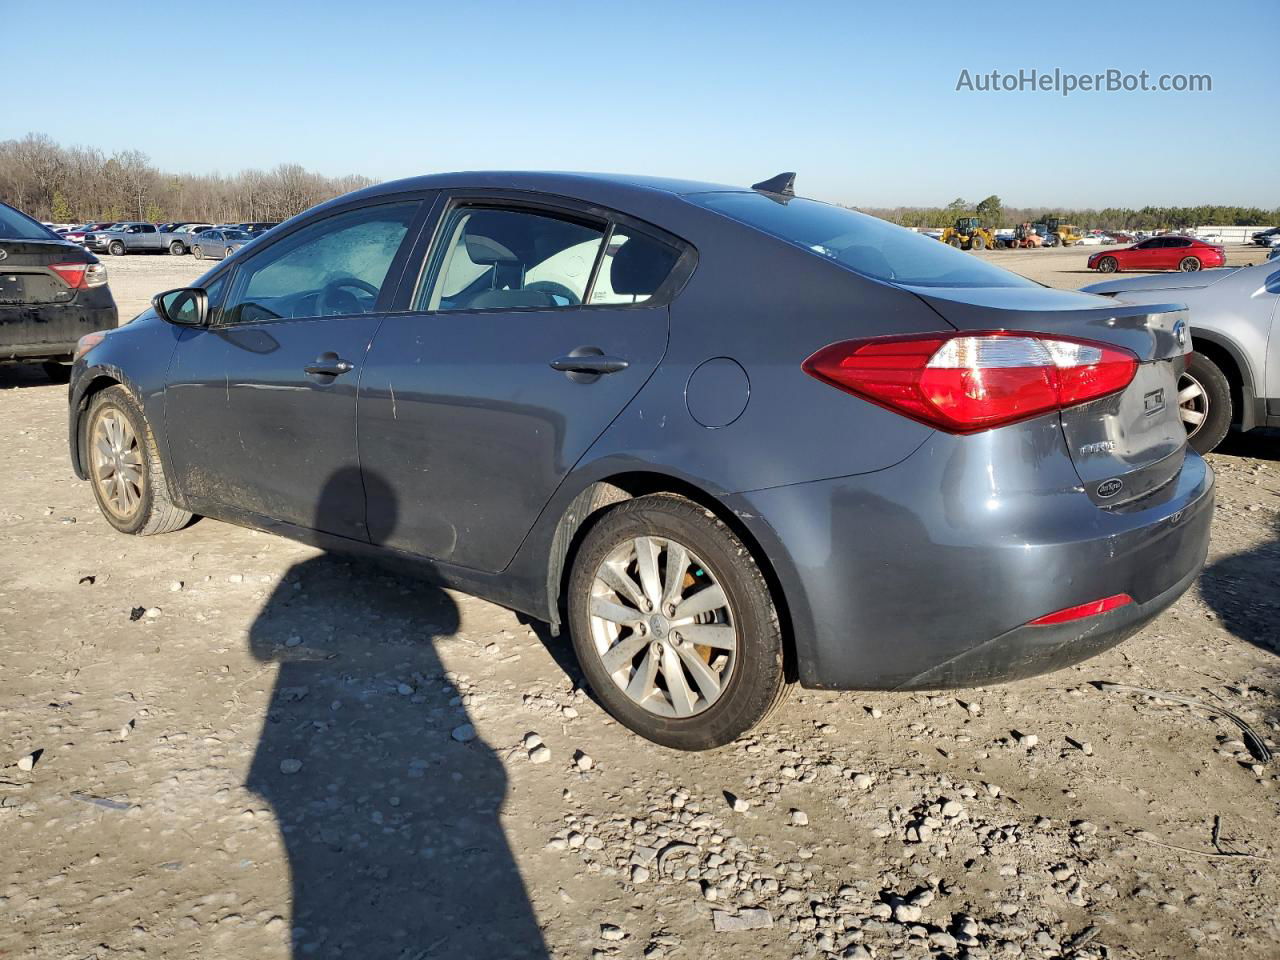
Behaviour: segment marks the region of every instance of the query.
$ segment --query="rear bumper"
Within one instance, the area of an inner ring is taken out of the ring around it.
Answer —
[[[118,326],[118,311],[108,288],[104,286],[96,290],[82,291],[75,302],[62,304],[0,305],[0,362],[51,359],[70,359],[80,337],[95,330],[112,329]]]
[[[905,462],[877,473],[737,494],[731,504],[773,561],[795,638],[800,678],[805,686],[844,689],[915,689],[981,685],[1035,675],[1077,662],[1127,638],[1176,600],[1190,586],[1204,564],[1213,510],[1214,476],[1203,460],[1188,449],[1182,471],[1170,482],[1144,499],[1113,509],[1098,508],[1086,496],[1065,452],[1055,417],[965,438],[937,434]],[[1050,613],[1119,593],[1129,593],[1135,603],[1100,616],[1054,627],[1027,627],[1029,622]]]

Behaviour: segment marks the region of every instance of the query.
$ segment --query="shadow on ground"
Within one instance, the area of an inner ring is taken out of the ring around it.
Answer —
[[[252,653],[259,661],[280,663],[276,682],[247,784],[273,808],[287,850],[292,881],[292,929],[294,957],[395,960],[442,957],[546,958],[548,954],[499,818],[508,779],[495,751],[479,739],[459,743],[450,732],[469,723],[457,690],[444,674],[435,644],[458,629],[458,609],[441,589],[367,563],[326,555],[297,564],[275,590],[249,633]],[[325,490],[344,490],[343,478],[336,474]]]
[[[1201,593],[1224,627],[1239,638],[1271,653],[1280,654],[1280,590],[1276,587],[1280,579],[1280,520],[1275,520],[1269,539],[1254,548],[1220,559],[1204,570],[1200,582]]]

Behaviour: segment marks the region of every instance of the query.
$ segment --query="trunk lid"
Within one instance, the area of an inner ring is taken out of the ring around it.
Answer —
[[[50,268],[51,264],[91,262],[85,251],[61,241],[0,239],[0,250],[5,254],[0,261],[0,306],[31,305],[73,302],[76,291]]]
[[[1109,298],[1075,292],[1032,288],[915,288],[910,288],[953,326],[961,330],[1017,330],[1091,340],[1123,347],[1136,355],[1141,362],[1133,380],[1124,391],[1059,412],[1065,441],[1086,494],[1100,506],[1114,506],[1144,497],[1177,476],[1185,456],[1186,436],[1178,409],[1177,384],[1192,346],[1186,308],[1176,303],[1151,305],[1128,304]]]

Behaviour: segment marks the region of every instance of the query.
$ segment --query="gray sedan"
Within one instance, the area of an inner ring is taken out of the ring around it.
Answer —
[[[1084,291],[1113,297],[1131,304],[1181,302],[1189,308],[1195,352],[1179,382],[1179,409],[1192,446],[1202,454],[1216,448],[1233,424],[1245,431],[1259,427],[1280,425],[1280,263],[1268,261],[1244,268],[1207,270],[1193,273],[1134,276],[1087,286]]]
[[[567,628],[587,683],[619,722],[665,746],[700,750],[730,743],[782,702],[792,679],[815,689],[927,689],[981,685],[1061,668],[1118,643],[1160,614],[1193,583],[1205,559],[1214,502],[1212,472],[1188,445],[1174,398],[1189,346],[1177,298],[1142,307],[1042,286],[877,218],[796,196],[786,173],[749,188],[642,177],[496,172],[429,176],[372,187],[331,201],[278,226],[186,288],[161,293],[135,322],[82,342],[69,391],[71,461],[114,529],[138,536],[176,531],[198,514],[281,533],[315,545],[413,562],[428,578]]]
[[[252,235],[241,230],[216,228],[202,231],[191,239],[190,251],[196,259],[210,258],[215,259],[223,259],[254,239]]]

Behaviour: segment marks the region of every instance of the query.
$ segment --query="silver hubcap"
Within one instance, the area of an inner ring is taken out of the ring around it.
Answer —
[[[1201,428],[1207,416],[1209,403],[1208,396],[1201,383],[1189,374],[1184,373],[1179,380],[1179,391],[1178,396],[1179,412],[1188,436],[1194,436]]]
[[[719,699],[735,667],[738,642],[735,620],[724,591],[707,565],[683,545],[661,537],[640,537],[617,546],[598,568],[590,593],[590,628],[594,647],[611,679],[631,700],[653,714],[665,717],[689,717],[708,709]]]
[[[103,500],[112,513],[122,518],[132,515],[137,509],[142,496],[143,484],[143,459],[137,436],[128,420],[116,411],[108,410],[98,420],[95,426],[93,441],[94,478]]]

